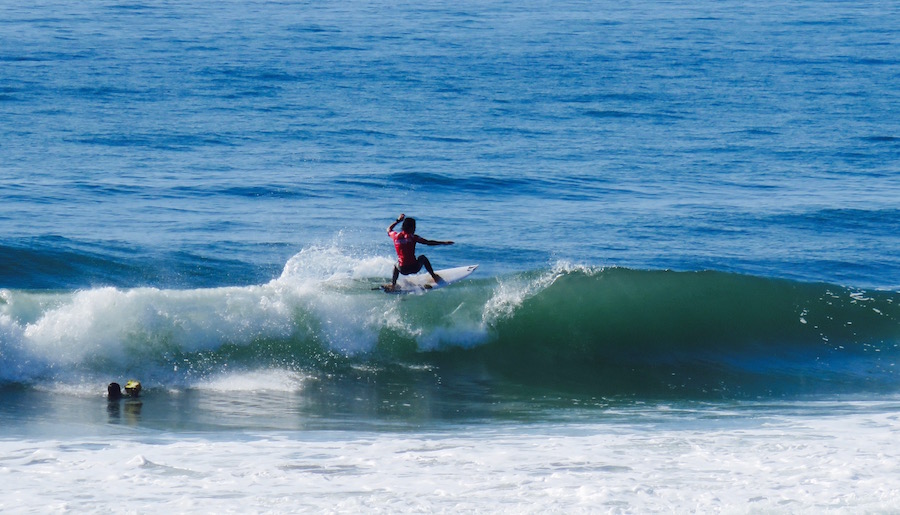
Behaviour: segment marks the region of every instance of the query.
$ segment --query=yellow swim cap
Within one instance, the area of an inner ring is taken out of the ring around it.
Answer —
[[[131,396],[138,396],[142,388],[140,382],[135,380],[129,380],[126,384],[124,388],[127,394]]]

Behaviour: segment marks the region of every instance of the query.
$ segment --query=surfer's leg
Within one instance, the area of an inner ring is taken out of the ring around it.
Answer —
[[[441,277],[435,273],[428,259],[425,255],[420,255],[417,260],[426,270],[431,276],[435,283],[439,283],[443,281]]]
[[[392,279],[391,285],[392,289],[395,287],[400,273],[400,271],[397,265],[395,264],[393,268]]]

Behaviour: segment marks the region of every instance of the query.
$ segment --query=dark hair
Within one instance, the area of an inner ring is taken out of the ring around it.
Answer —
[[[108,385],[108,399],[119,399],[122,397],[121,386],[117,383],[113,382]]]
[[[416,226],[416,222],[414,218],[407,217],[403,221],[402,227],[402,231],[408,233],[415,233]]]

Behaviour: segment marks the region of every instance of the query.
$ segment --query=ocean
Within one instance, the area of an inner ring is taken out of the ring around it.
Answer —
[[[900,511],[900,137],[900,3],[882,1],[578,1],[288,1],[50,0],[0,3],[0,471],[3,513],[867,513]],[[421,295],[386,295],[377,289],[389,279],[396,256],[384,229],[402,213],[417,219],[419,236],[456,244],[418,247],[438,269],[478,264],[477,272],[459,283]],[[107,384],[141,381],[139,398],[107,399]]]

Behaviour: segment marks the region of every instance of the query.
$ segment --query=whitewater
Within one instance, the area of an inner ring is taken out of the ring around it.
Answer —
[[[1,501],[5,512],[50,512],[122,510],[134,513],[165,509],[177,512],[395,512],[450,511],[543,513],[549,511],[594,512],[784,512],[799,513],[892,511],[897,494],[896,417],[887,415],[897,404],[817,405],[822,412],[843,414],[800,418],[789,406],[782,406],[783,415],[757,418],[736,407],[699,416],[695,413],[659,415],[659,408],[639,412],[649,419],[638,424],[621,421],[530,425],[457,426],[447,431],[344,433],[318,432],[250,434],[212,441],[207,434],[148,435],[136,428],[89,437],[1,442],[3,474],[13,482]]]

